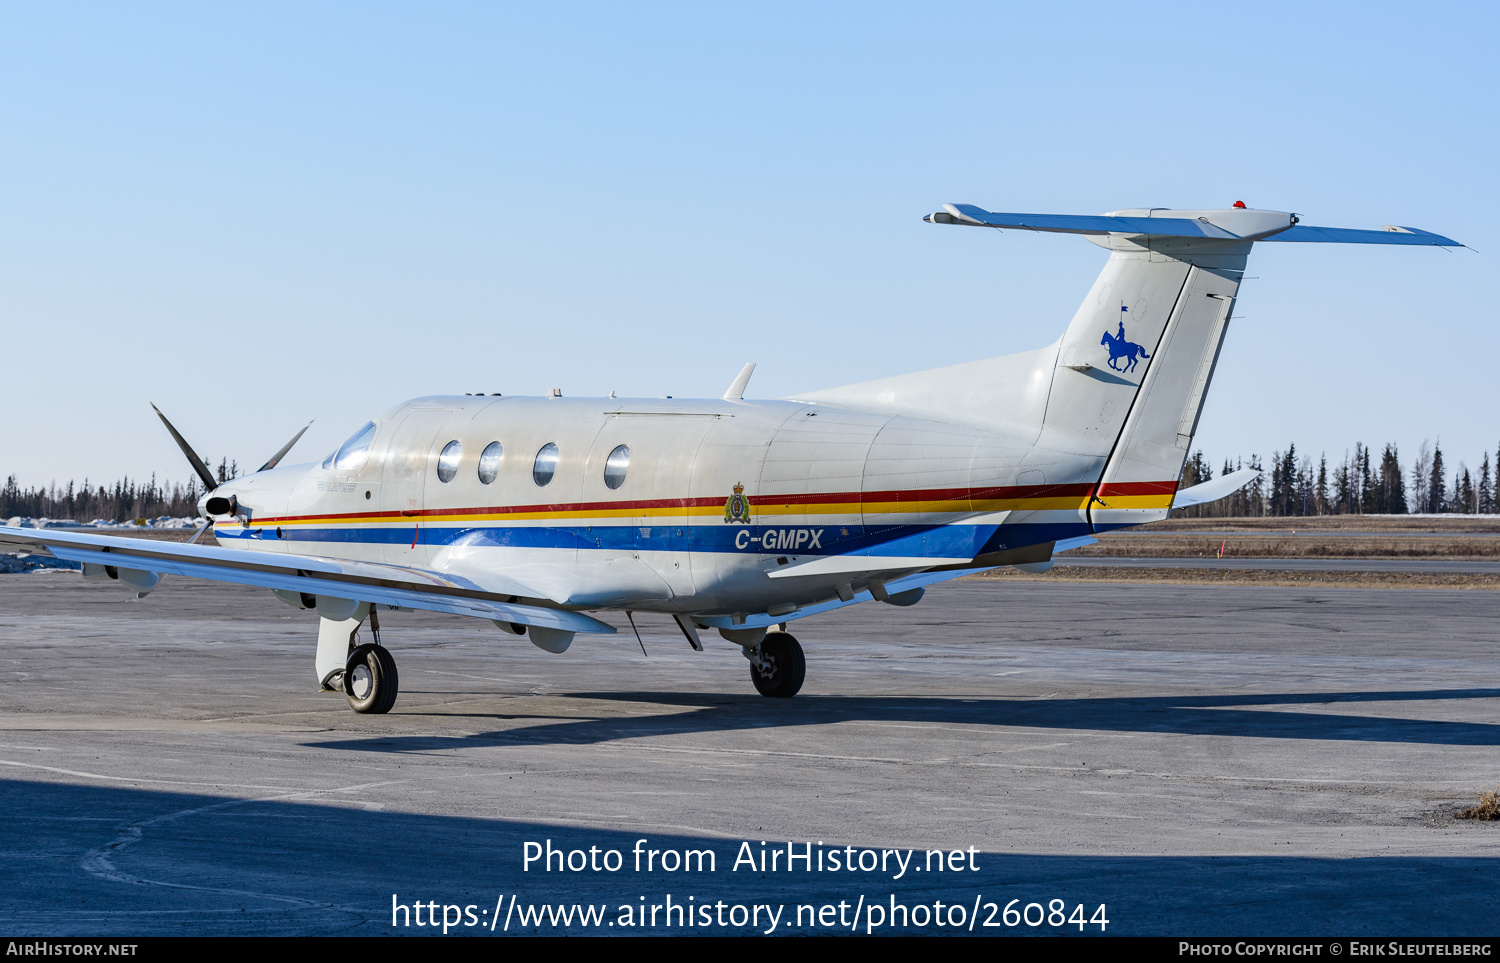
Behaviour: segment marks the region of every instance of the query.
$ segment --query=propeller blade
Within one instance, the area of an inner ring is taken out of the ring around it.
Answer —
[[[213,529],[214,521],[211,516],[204,519],[204,523],[189,540],[187,544],[198,544],[205,534],[209,533]]]
[[[256,472],[265,471],[274,468],[311,426],[311,421],[302,429],[264,464]]]
[[[187,458],[198,476],[202,481],[207,491],[211,491],[218,487],[218,483],[214,476],[207,466],[165,416],[153,403],[152,407]]]

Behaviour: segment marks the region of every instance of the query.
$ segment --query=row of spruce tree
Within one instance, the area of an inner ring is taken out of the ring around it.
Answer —
[[[1441,445],[1430,446],[1424,441],[1409,470],[1403,469],[1396,444],[1386,444],[1377,462],[1370,448],[1358,442],[1330,472],[1327,456],[1321,453],[1316,466],[1307,455],[1298,455],[1295,444],[1271,456],[1269,469],[1258,481],[1217,502],[1176,511],[1182,517],[1298,516],[1340,514],[1472,513],[1489,514],[1496,512],[1496,494],[1489,453],[1485,453],[1476,478],[1462,461],[1450,480]],[[187,483],[159,483],[154,475],[143,484],[124,477],[110,486],[82,483],[22,489],[12,474],[0,492],[0,519],[18,516],[90,521],[97,519],[119,522],[162,516],[183,517],[197,515],[197,503],[203,492],[195,478]],[[1200,484],[1214,477],[1213,469],[1200,450],[1186,461],[1179,487]],[[1221,475],[1246,467],[1266,468],[1257,454],[1224,462]],[[216,472],[220,484],[238,475],[237,464],[224,459]]]
[[[50,486],[22,489],[15,475],[10,475],[0,493],[0,520],[17,516],[37,518],[70,519],[82,522],[97,520],[123,522],[163,516],[192,517],[198,514],[197,503],[204,491],[195,478],[185,485],[173,482],[158,483],[154,473],[149,481],[141,483],[124,477],[111,485],[96,485],[86,478],[80,485],[70,481],[63,487],[54,482]],[[216,471],[220,484],[237,476],[237,463],[223,460]]]
[[[1175,511],[1174,516],[1189,517],[1300,516],[1342,514],[1392,514],[1429,513],[1490,514],[1496,512],[1497,500],[1489,453],[1484,454],[1477,476],[1461,461],[1451,477],[1440,446],[1423,442],[1409,469],[1403,468],[1396,444],[1386,444],[1377,460],[1368,446],[1358,442],[1332,470],[1324,453],[1315,464],[1308,455],[1298,455],[1295,444],[1272,454],[1268,471],[1258,455],[1225,461],[1221,475],[1249,466],[1265,470],[1259,479],[1225,500]],[[1179,487],[1187,487],[1213,478],[1213,469],[1199,450],[1185,463]],[[1500,447],[1494,464],[1500,469]]]

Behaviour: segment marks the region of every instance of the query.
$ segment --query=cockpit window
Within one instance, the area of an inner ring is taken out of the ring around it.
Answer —
[[[333,457],[334,468],[344,470],[355,470],[362,465],[376,430],[375,424],[371,421],[344,443]]]

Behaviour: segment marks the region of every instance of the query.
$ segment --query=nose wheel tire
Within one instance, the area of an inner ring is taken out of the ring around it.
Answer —
[[[396,700],[399,686],[396,664],[389,651],[380,645],[366,644],[357,647],[350,653],[343,676],[343,688],[350,706],[355,711],[361,713],[381,714],[389,712]]]
[[[806,665],[802,648],[796,638],[785,632],[769,632],[758,648],[759,659],[751,662],[751,678],[758,692],[766,697],[789,698],[797,694],[804,682]]]

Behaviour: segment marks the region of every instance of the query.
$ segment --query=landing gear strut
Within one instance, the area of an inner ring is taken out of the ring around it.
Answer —
[[[343,675],[343,689],[351,708],[360,713],[385,714],[394,706],[398,692],[398,675],[394,659],[386,648],[377,644],[364,644],[357,647],[350,653]]]
[[[797,639],[787,632],[770,632],[756,648],[745,647],[744,651],[751,664],[751,678],[756,688],[764,697],[789,698],[797,694],[803,684],[806,666],[803,651]]]

